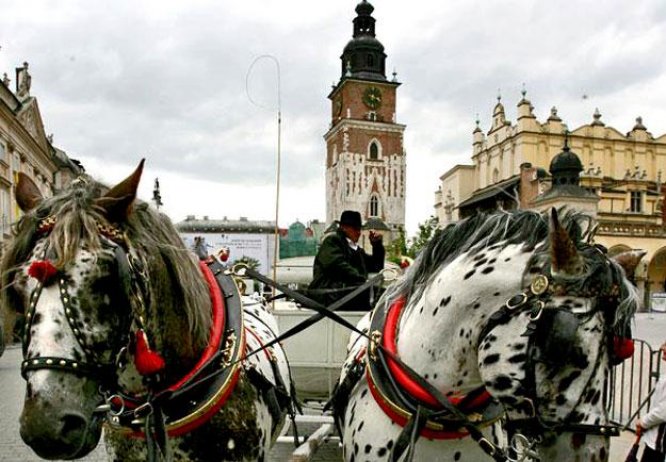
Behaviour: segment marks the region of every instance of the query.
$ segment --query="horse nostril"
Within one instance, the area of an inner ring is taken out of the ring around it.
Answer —
[[[66,439],[70,437],[74,438],[74,440],[78,440],[82,435],[87,425],[87,421],[82,417],[78,415],[74,414],[66,414],[61,418],[62,426],[61,428],[62,436]]]

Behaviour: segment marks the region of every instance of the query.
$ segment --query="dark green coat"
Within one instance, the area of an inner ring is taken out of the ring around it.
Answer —
[[[366,281],[370,272],[380,272],[384,266],[385,250],[380,240],[372,244],[373,250],[372,255],[368,255],[362,248],[354,250],[350,247],[343,231],[339,228],[335,233],[328,235],[323,241],[315,259],[313,269],[313,279],[309,287],[311,296],[325,305],[329,305],[336,300],[341,298]],[[340,309],[365,310],[370,308],[370,290],[367,290]],[[349,288],[349,290],[336,292],[326,292],[325,289],[339,289],[342,288]]]

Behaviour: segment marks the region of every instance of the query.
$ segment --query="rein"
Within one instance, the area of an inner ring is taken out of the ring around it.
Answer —
[[[412,381],[428,392],[442,409],[452,415],[459,426],[467,431],[485,453],[498,462],[504,462],[509,461],[504,451],[486,438],[481,431],[476,423],[454,405],[450,403],[449,399],[381,343],[378,339],[359,329],[348,321],[337,314],[335,310],[367,288],[380,280],[381,274],[375,276],[346,296],[332,304],[328,308],[317,302],[272,280],[247,267],[244,272],[250,277],[279,290],[303,305],[314,310],[318,313],[298,324],[281,336],[281,340],[301,331],[310,325],[326,317],[367,339],[371,348],[375,349],[400,366]],[[415,415],[413,428],[415,429],[425,423],[431,414],[426,408],[419,406]],[[411,442],[413,443],[415,436],[412,431]],[[412,443],[408,446],[413,447]]]

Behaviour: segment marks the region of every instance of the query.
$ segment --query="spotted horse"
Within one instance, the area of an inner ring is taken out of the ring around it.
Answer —
[[[341,377],[331,403],[342,435],[344,459],[349,462],[414,460],[419,461],[608,461],[610,436],[617,431],[610,423],[604,404],[604,387],[612,364],[632,354],[630,323],[639,301],[623,267],[632,268],[643,253],[637,251],[610,259],[604,247],[593,243],[593,220],[581,214],[552,210],[550,214],[525,211],[480,214],[438,231],[403,278],[389,288],[371,314],[360,326],[364,334],[353,334]]]
[[[39,457],[52,460],[81,458],[97,447],[103,428],[109,461],[263,461],[292,406],[292,389],[286,356],[279,346],[260,350],[277,332],[275,320],[259,303],[242,310],[242,300],[235,281],[219,260],[200,261],[184,247],[170,220],[135,199],[144,161],[128,178],[109,189],[85,176],[51,198],[43,198],[36,185],[24,175],[19,175],[16,200],[25,213],[15,228],[15,236],[2,261],[3,308],[25,314],[21,373],[26,382],[25,400],[20,418],[20,435]]]

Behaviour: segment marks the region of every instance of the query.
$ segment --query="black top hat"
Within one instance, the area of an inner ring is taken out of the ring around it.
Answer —
[[[346,210],[342,212],[339,222],[340,225],[347,225],[358,229],[362,228],[362,221],[360,212],[350,210]]]

